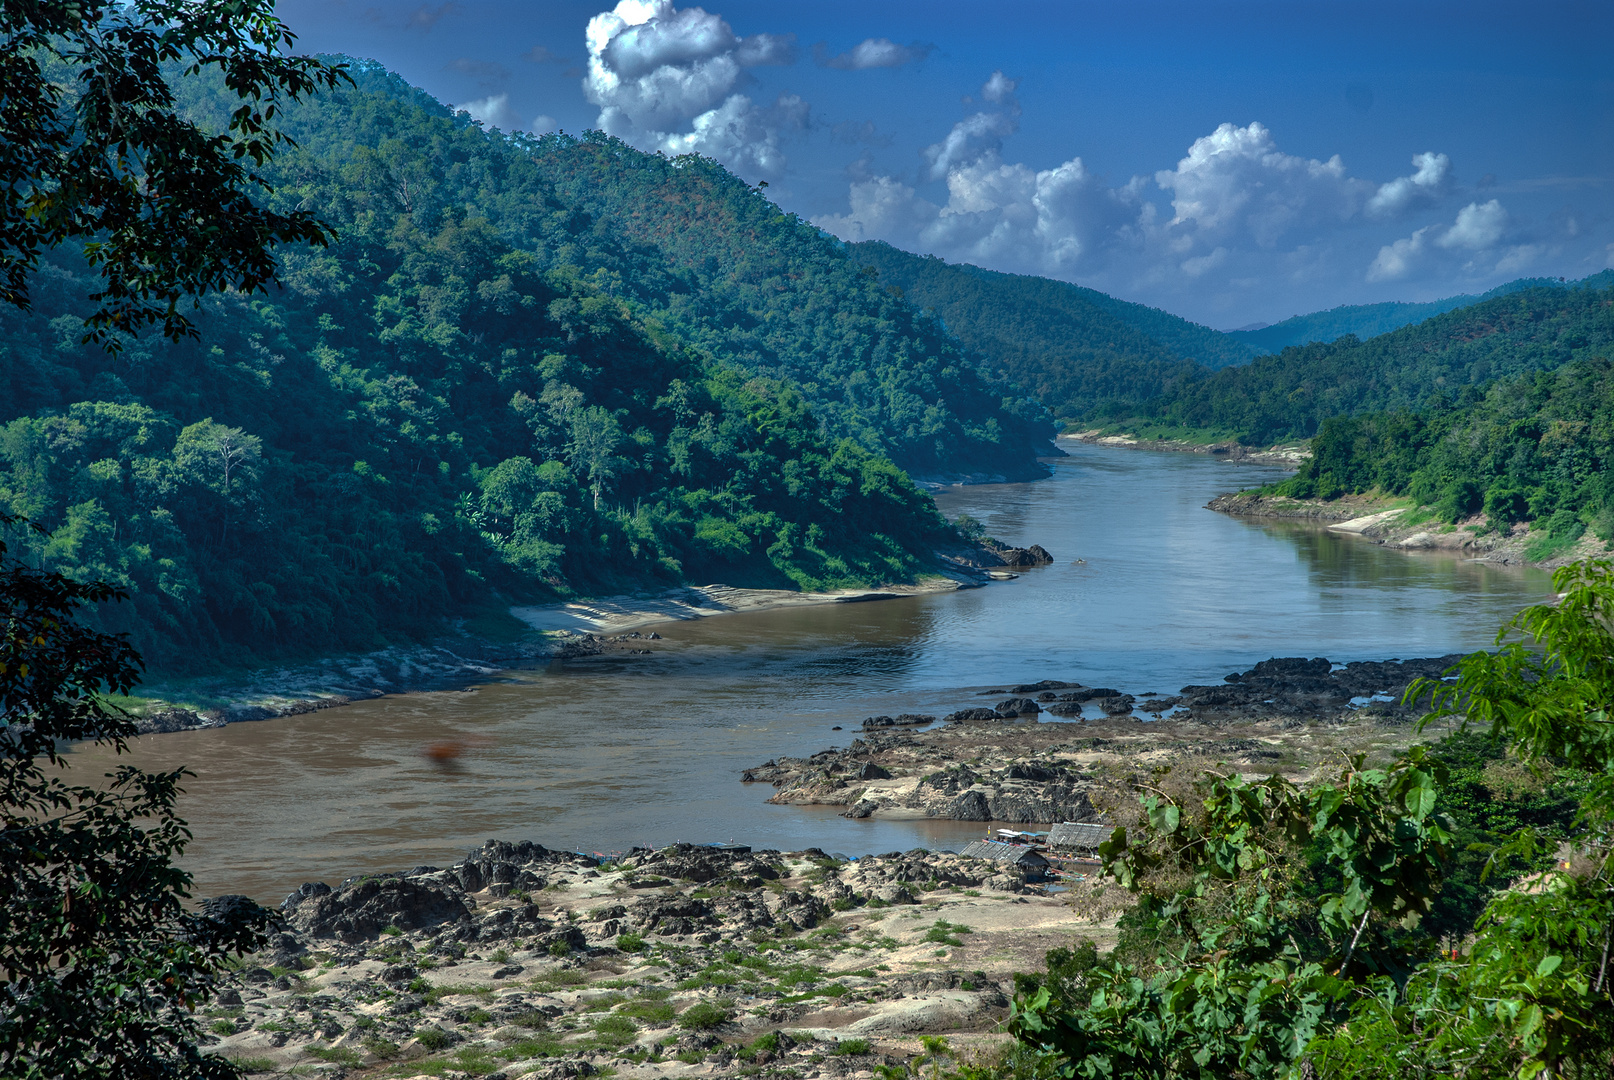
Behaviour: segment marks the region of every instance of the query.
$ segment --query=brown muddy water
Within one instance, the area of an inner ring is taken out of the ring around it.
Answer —
[[[1468,562],[1446,554],[1404,554],[1309,526],[1247,523],[1202,509],[1211,496],[1283,476],[1273,467],[1234,465],[1197,455],[1073,446],[1041,483],[952,488],[936,498],[948,516],[969,512],[1006,542],[1043,544],[1056,563],[986,588],[910,599],[736,615],[660,626],[652,655],[594,659],[517,673],[471,691],[386,697],[308,715],[135,740],[133,761],[149,768],[186,766],[195,772],[181,806],[196,835],[185,860],[201,896],[234,891],[273,901],[304,881],[450,861],[492,836],[600,852],[683,840],[863,854],[922,846],[949,847],[983,834],[984,823],[844,819],[830,809],[768,806],[771,787],[739,783],[740,770],[781,754],[802,755],[852,740],[866,715],[912,711],[940,714],[982,702],[981,688],[1055,678],[1140,692],[1210,681],[1272,655],[1321,655],[1337,661],[1436,655],[1488,646],[1502,620],[1552,594],[1548,574]],[[469,746],[453,769],[433,765],[423,751],[449,738]],[[103,772],[111,755],[91,747],[72,754],[75,770]]]

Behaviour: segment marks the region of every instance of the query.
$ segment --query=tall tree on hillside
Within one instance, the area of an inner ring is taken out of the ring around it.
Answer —
[[[0,7],[0,301],[27,309],[30,279],[48,250],[73,244],[101,277],[85,338],[116,349],[124,333],[157,323],[172,339],[196,333],[178,303],[210,291],[259,289],[275,275],[274,246],[287,241],[326,243],[329,230],[308,212],[276,213],[254,200],[269,189],[255,173],[285,140],[273,126],[281,102],[342,81],[343,69],[284,52],[295,40],[273,14],[272,0],[6,0]],[[131,690],[141,671],[140,657],[123,637],[96,632],[79,623],[81,610],[125,598],[122,591],[17,564],[0,541],[0,910],[0,1075],[11,1077],[230,1079],[240,1072],[230,1060],[201,1053],[194,1009],[209,998],[228,956],[260,947],[273,916],[244,897],[221,898],[187,911],[190,877],[174,864],[190,835],[175,809],[183,772],[151,773],[125,765],[100,785],[67,783],[58,744],[85,739],[123,749],[136,727],[107,698]],[[223,133],[209,132],[178,115],[169,79],[215,72],[240,101]],[[226,494],[248,448],[238,439],[223,481]],[[27,524],[0,513],[0,531]]]
[[[259,204],[269,187],[256,173],[287,140],[274,126],[281,103],[345,81],[344,68],[286,53],[296,39],[273,14],[273,0],[7,0],[0,8],[0,301],[28,308],[30,279],[47,249],[75,243],[101,276],[85,338],[116,348],[120,334],[158,323],[171,339],[196,333],[178,306],[183,298],[225,289],[256,290],[275,277],[274,246],[289,241],[324,245],[331,233],[310,211],[278,213]],[[224,132],[211,132],[177,114],[170,78],[191,76],[214,71],[240,100]]]

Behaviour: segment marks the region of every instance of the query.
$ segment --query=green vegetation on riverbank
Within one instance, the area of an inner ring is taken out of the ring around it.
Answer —
[[[357,649],[429,634],[498,593],[526,599],[699,580],[810,587],[909,579],[929,567],[929,547],[946,526],[930,502],[883,453],[905,449],[938,469],[998,438],[1002,465],[1030,460],[1037,421],[1019,421],[959,357],[904,336],[923,321],[865,312],[868,349],[890,352],[881,385],[810,385],[695,333],[620,293],[628,280],[674,304],[670,269],[653,279],[649,257],[557,193],[534,165],[535,147],[502,142],[375,68],[358,70],[359,85],[287,111],[287,125],[303,144],[268,168],[276,206],[315,206],[339,237],[329,248],[283,252],[280,288],[259,296],[229,294],[204,301],[196,340],[125,339],[116,357],[80,342],[91,287],[85,265],[58,251],[35,279],[33,311],[0,309],[0,507],[44,524],[47,534],[15,532],[12,549],[30,563],[128,588],[134,602],[102,613],[107,628],[129,631],[149,662],[166,671],[195,670],[216,662]],[[705,183],[754,217],[778,214],[761,196],[706,164]],[[605,168],[636,153],[608,142],[550,146]],[[220,121],[228,101],[187,79],[191,109]],[[974,393],[968,419],[931,390],[948,379]],[[857,322],[833,306],[822,319]]]
[[[1311,444],[1313,455],[1293,477],[1267,490],[1274,494],[1323,499],[1375,489],[1411,499],[1448,523],[1483,512],[1492,528],[1504,529],[1518,521],[1537,522],[1530,555],[1543,559],[1574,542],[1588,529],[1604,541],[1614,538],[1614,365],[1607,359],[1579,360],[1555,371],[1528,374],[1494,384],[1481,396],[1460,405],[1442,401],[1422,412],[1405,411],[1326,419]]]

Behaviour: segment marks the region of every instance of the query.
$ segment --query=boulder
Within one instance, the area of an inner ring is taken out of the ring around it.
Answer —
[[[890,779],[891,775],[887,770],[872,762],[866,762],[855,774],[856,779],[865,781]]]
[[[997,715],[1004,718],[1014,718],[1020,716],[1036,715],[1042,711],[1036,700],[1024,697],[1014,697],[1001,702],[995,707]]]
[[[290,915],[291,923],[311,937],[336,939],[350,944],[377,938],[388,926],[403,930],[416,930],[469,918],[469,910],[462,900],[445,889],[394,876],[376,876],[354,880],[329,893],[303,900]]]
[[[949,714],[942,719],[947,722],[984,721],[1003,719],[994,709],[976,707],[964,709]]]

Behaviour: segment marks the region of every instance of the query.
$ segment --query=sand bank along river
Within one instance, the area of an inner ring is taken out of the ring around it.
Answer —
[[[1436,655],[1489,645],[1500,621],[1552,593],[1546,573],[1470,563],[1448,554],[1406,554],[1309,526],[1236,520],[1202,508],[1216,494],[1283,475],[1273,467],[1233,465],[1204,457],[1073,445],[1048,481],[949,490],[937,498],[949,516],[968,511],[1005,542],[1043,544],[1056,563],[984,589],[879,602],[770,611],[658,626],[652,654],[561,663],[468,691],[381,698],[303,716],[137,739],[134,759],[149,768],[187,765],[196,772],[182,806],[196,834],[187,862],[203,895],[231,891],[274,901],[304,880],[450,861],[492,836],[595,851],[690,841],[735,841],[789,850],[812,846],[853,854],[952,844],[981,834],[979,823],[842,819],[834,810],[764,805],[773,788],[738,783],[740,770],[781,754],[802,755],[851,741],[864,716],[905,712],[943,713],[984,702],[970,688],[1059,678],[1139,692],[1209,682],[1267,656],[1306,654],[1340,661]],[[452,772],[432,765],[421,751],[443,739],[465,739],[470,749]],[[110,755],[91,750],[73,755],[79,769],[102,770]]]

